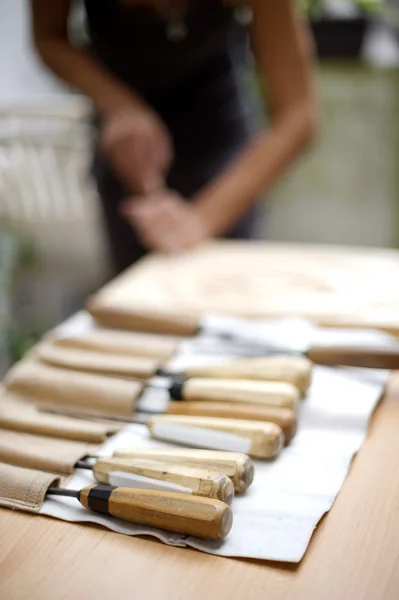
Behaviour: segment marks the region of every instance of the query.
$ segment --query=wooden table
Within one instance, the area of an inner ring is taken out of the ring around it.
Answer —
[[[332,509],[319,525],[301,565],[295,566],[215,557],[192,550],[167,547],[152,539],[132,538],[109,532],[95,526],[84,526],[0,509],[0,600],[39,600],[119,598],[178,600],[242,600],[271,600],[399,600],[399,374],[390,381],[385,399],[381,402],[372,419],[369,434]]]

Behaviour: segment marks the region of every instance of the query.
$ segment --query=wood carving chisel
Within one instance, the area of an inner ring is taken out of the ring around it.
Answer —
[[[110,477],[113,473],[122,473],[130,475],[131,487],[147,489],[157,489],[161,487],[166,491],[177,491],[203,497],[216,498],[228,504],[232,502],[234,495],[234,487],[232,482],[226,475],[219,471],[200,468],[183,464],[173,464],[158,460],[138,458],[113,458],[97,458],[93,464],[86,460],[77,461],[74,468],[92,470],[95,479],[101,484],[111,484]]]
[[[168,368],[163,360],[138,354],[130,355],[128,351],[123,352],[122,347],[119,352],[106,352],[103,347],[99,348],[64,347],[56,343],[39,345],[36,350],[37,356],[45,363],[59,367],[85,371],[146,380],[154,376],[173,377],[198,377],[232,379],[245,379],[284,382],[294,385],[304,394],[310,385],[312,370],[312,362],[304,357],[287,356],[277,356],[255,357],[230,360],[216,360],[207,365],[194,366],[178,371]],[[112,337],[113,333],[107,333],[108,337]]]
[[[194,417],[183,415],[162,415],[149,418],[146,424],[152,436],[157,439],[196,448],[224,450],[244,453],[254,458],[265,459],[275,458],[279,455],[284,443],[284,436],[280,427],[273,423],[206,417]]]
[[[78,441],[97,442],[104,442],[106,438],[115,433],[131,421],[131,419],[113,418],[108,417],[107,432],[100,422],[96,423],[93,419],[94,414],[88,414],[85,422],[82,413],[78,414],[60,415],[60,411],[45,407],[41,410],[34,411],[37,418],[32,419],[31,412],[22,415],[20,410],[17,415],[7,410],[0,410],[0,427],[7,430],[16,431]],[[296,412],[291,409],[262,405],[236,404],[213,402],[176,402],[170,401],[167,406],[166,411],[145,410],[137,406],[136,417],[159,414],[167,414],[214,417],[269,422],[279,425],[283,431],[285,443],[289,444],[295,436],[297,428],[297,419]],[[25,408],[35,408],[30,405]]]
[[[136,448],[126,447],[115,450],[112,459],[135,460],[160,461],[169,465],[194,467],[202,470],[215,471],[224,475],[232,481],[235,492],[244,492],[252,484],[254,477],[254,464],[251,458],[247,454],[235,452],[177,447],[172,448],[168,447],[156,448]],[[109,460],[98,456],[88,456],[85,460],[89,459],[94,460]]]
[[[185,535],[190,535],[204,539],[218,540],[227,536],[231,529],[233,521],[232,511],[229,506],[220,500],[176,493],[98,485],[86,487],[80,490],[74,490],[50,487],[47,492],[47,496],[59,496],[76,498],[84,507],[95,512],[127,521]]]
[[[137,416],[145,418],[130,419],[128,423],[146,425],[152,438],[187,447],[208,449],[244,453],[254,458],[269,459],[277,457],[285,443],[284,433],[281,427],[276,423],[226,418],[198,417],[183,415],[171,415],[159,414],[152,416],[145,414]]]
[[[313,343],[304,339],[299,348],[295,349],[291,344],[270,342],[266,335],[262,338],[258,331],[254,331],[259,326],[255,320],[252,324],[249,320],[246,327],[236,328],[237,319],[219,316],[215,318],[201,319],[197,317],[159,310],[134,307],[131,303],[125,308],[121,306],[114,308],[95,301],[88,301],[88,310],[98,324],[104,327],[145,332],[194,337],[203,333],[231,343],[245,344],[264,355],[270,354],[297,355],[305,356],[315,363],[326,365],[347,366],[395,370],[399,369],[399,344],[382,343],[378,344],[338,343],[332,343],[328,346]]]
[[[236,492],[244,492],[251,484],[254,477],[254,463],[248,455],[242,453],[178,447],[172,448],[132,448],[128,447],[115,450],[113,454],[114,458],[135,459],[162,460],[162,462],[176,465],[179,464],[221,472],[228,477],[233,483]]]
[[[135,411],[137,402],[148,387],[159,389],[174,401],[209,402],[225,402],[233,404],[244,403],[296,409],[300,396],[299,391],[295,386],[282,382],[193,378],[181,381],[177,380],[152,382],[150,387],[144,382],[52,367],[36,361],[31,363],[26,362],[16,366],[7,375],[4,381],[5,388],[10,392],[23,398],[39,400],[41,405],[56,404],[93,414],[117,417],[130,417]]]

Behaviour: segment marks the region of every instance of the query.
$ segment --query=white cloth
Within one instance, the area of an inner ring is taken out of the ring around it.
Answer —
[[[256,461],[254,482],[247,492],[234,498],[232,506],[234,518],[233,528],[225,540],[218,542],[200,540],[123,522],[87,511],[74,499],[65,498],[47,499],[40,512],[69,521],[99,523],[112,530],[129,535],[150,534],[171,545],[190,546],[206,552],[225,556],[263,559],[297,563],[303,557],[313,532],[322,515],[330,509],[346,477],[351,460],[361,446],[366,434],[369,419],[380,397],[389,373],[385,371],[315,367],[311,389],[300,405],[298,434],[276,461]],[[103,445],[101,453],[109,457],[117,447],[151,447],[168,445],[150,439],[145,426],[129,425]],[[182,367],[186,364],[209,360],[187,344],[172,362],[173,366]],[[147,408],[159,408],[167,402],[166,393],[162,390],[148,389],[141,401],[141,405]],[[91,472],[77,471],[68,486],[77,489],[94,482]],[[218,341],[213,340],[214,351],[217,355]],[[224,354],[226,354],[225,342],[221,344]],[[275,332],[278,338],[278,327]]]

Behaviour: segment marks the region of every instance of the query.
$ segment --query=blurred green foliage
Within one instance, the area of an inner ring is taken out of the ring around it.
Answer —
[[[312,19],[317,19],[329,14],[329,4],[328,0],[300,0],[300,5],[303,11]],[[384,6],[384,0],[343,0],[342,4],[345,4],[361,13],[368,13],[377,14],[383,10]]]
[[[14,303],[14,295],[22,278],[35,269],[38,263],[38,258],[34,246],[30,240],[4,222],[0,222],[0,303],[4,303],[6,310],[1,312],[4,316],[5,322],[1,324],[1,333],[5,338],[5,346],[9,361],[13,364],[22,358],[25,353],[35,345],[43,333],[40,324],[42,320],[36,312],[26,308],[22,311],[15,310]]]

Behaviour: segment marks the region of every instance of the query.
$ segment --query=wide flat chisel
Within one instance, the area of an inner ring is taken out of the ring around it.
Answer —
[[[276,354],[305,356],[315,363],[320,364],[395,370],[399,369],[399,343],[389,343],[388,338],[385,342],[357,343],[355,335],[356,331],[347,331],[348,340],[343,343],[333,342],[329,345],[313,343],[312,336],[304,335],[300,343],[292,344],[268,338],[267,327],[263,321],[238,319],[221,316],[200,319],[199,317],[131,305],[115,308],[94,300],[88,301],[88,310],[98,324],[104,327],[144,332],[193,337],[202,334],[213,336],[225,341],[246,345],[250,352],[254,351],[261,355]],[[320,333],[324,329],[313,326],[314,331],[318,328]],[[352,334],[353,343],[349,342]]]
[[[59,496],[76,498],[85,508],[104,515],[110,516],[130,522],[157,528],[184,535],[190,535],[205,539],[217,540],[226,537],[230,531],[233,523],[232,511],[229,506],[220,500],[176,493],[98,485],[94,485],[78,490],[50,487],[47,492],[47,496]]]

